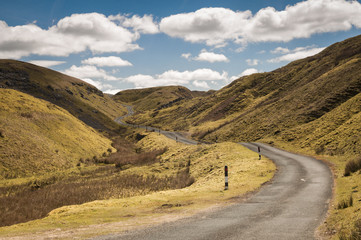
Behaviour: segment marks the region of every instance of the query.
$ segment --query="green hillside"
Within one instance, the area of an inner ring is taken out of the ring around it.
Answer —
[[[169,130],[188,131],[195,138],[208,142],[221,142],[225,141],[242,142],[260,141],[272,144],[293,151],[314,156],[329,163],[334,174],[335,180],[334,198],[330,205],[329,214],[325,222],[320,228],[320,234],[326,239],[359,239],[361,230],[360,200],[361,194],[359,187],[361,183],[361,78],[361,35],[332,45],[317,55],[296,61],[272,72],[255,74],[237,79],[222,89],[208,96],[186,100],[160,110],[155,109],[140,113],[127,120],[139,124],[145,124]],[[347,166],[353,173],[345,174]]]
[[[164,87],[158,87],[141,89],[137,89],[125,90],[118,93],[113,97],[116,101],[134,105],[135,109],[142,112],[148,110],[159,110],[164,108],[169,107],[184,100],[191,99],[195,97],[199,97],[208,95],[212,92],[191,91],[185,87],[179,86],[168,86]]]
[[[293,62],[284,67],[268,73],[261,73],[243,77],[209,96],[181,102],[161,110],[152,110],[134,117],[133,121],[139,123],[145,123],[160,127],[164,126],[177,130],[190,130],[194,137],[212,142],[217,141],[257,141],[267,138],[274,138],[289,142],[306,138],[302,129],[307,129],[311,133],[328,121],[340,114],[340,106],[348,101],[357,101],[357,96],[361,91],[361,35],[335,44],[317,55]],[[358,124],[357,119],[358,109],[345,113],[344,119],[332,124],[333,128],[320,130],[320,137],[325,137],[337,128],[342,126],[348,119],[355,117],[353,121],[355,128]],[[341,141],[355,141],[360,145],[360,138],[352,140],[355,136],[351,134],[343,137],[348,138]],[[317,142],[311,145],[320,150],[328,148]],[[338,151],[344,152],[343,148],[340,144]]]
[[[111,147],[111,141],[67,112],[67,111],[49,102],[35,98],[27,94],[8,89],[0,89],[0,179],[20,177],[43,173],[75,167],[80,158],[91,158],[95,156],[99,157]]]
[[[119,127],[112,121],[115,117],[123,115],[125,111],[123,107],[113,101],[109,96],[104,94],[99,90],[93,86],[80,80],[60,73],[52,70],[27,63],[13,60],[0,60],[0,88],[8,88],[17,90],[31,95],[38,98],[46,100],[67,110],[73,115],[92,127],[101,130],[113,130]]]

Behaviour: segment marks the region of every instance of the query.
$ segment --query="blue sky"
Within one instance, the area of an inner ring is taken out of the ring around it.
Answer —
[[[143,0],[123,1],[97,1],[39,0],[35,1],[21,0],[3,0],[0,6],[0,57],[21,60],[47,67],[82,79],[109,93],[115,93],[120,90],[165,85],[182,85],[194,90],[219,89],[238,77],[258,72],[271,71],[285,65],[294,60],[318,53],[331,44],[361,34],[361,5],[358,1],[332,0],[284,1],[276,0],[267,0],[241,1],[237,0],[209,1],[186,0],[182,1],[147,1]]]

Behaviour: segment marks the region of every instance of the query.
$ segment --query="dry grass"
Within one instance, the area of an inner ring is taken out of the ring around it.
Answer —
[[[258,155],[238,144],[232,143],[224,143],[213,145],[206,145],[190,146],[175,142],[155,133],[147,133],[145,137],[135,146],[142,151],[153,151],[167,147],[168,151],[157,157],[157,161],[150,165],[139,165],[131,166],[125,170],[119,171],[112,165],[103,165],[107,169],[101,178],[102,173],[98,173],[101,182],[94,181],[92,185],[98,186],[100,190],[97,192],[107,191],[113,191],[113,185],[103,188],[107,184],[118,184],[108,171],[118,171],[119,176],[137,176],[144,181],[156,182],[165,189],[177,188],[181,189],[151,192],[153,184],[144,190],[133,188],[126,188],[131,192],[139,192],[138,196],[90,202],[82,205],[67,206],[51,211],[48,216],[40,220],[1,228],[1,236],[12,236],[36,232],[36,237],[47,236],[43,231],[49,230],[54,234],[53,228],[71,229],[90,224],[85,233],[87,238],[99,234],[106,234],[110,232],[126,230],[130,226],[136,227],[140,225],[155,223],[162,216],[172,219],[181,216],[188,216],[202,209],[234,199],[238,196],[257,189],[265,182],[271,179],[276,167],[267,159],[258,160]],[[223,170],[226,163],[229,167],[230,190],[224,192],[224,174]],[[72,231],[72,238],[80,233]],[[117,222],[117,228],[112,227],[113,222]],[[36,191],[52,187],[49,185]],[[91,170],[88,175],[96,175]],[[83,181],[75,181],[79,184]]]
[[[110,148],[112,150],[111,141],[70,114],[65,110],[53,104],[14,90],[0,89],[0,128],[2,137],[0,137],[0,179],[21,177],[35,175],[67,168],[71,168],[75,166],[80,158],[86,159],[87,158],[99,157]]]
[[[350,176],[352,172],[353,173],[356,172],[361,169],[361,156],[360,156],[354,160],[351,160],[346,164],[345,169],[344,176]]]
[[[143,176],[136,174],[117,174],[118,171],[113,168],[104,168],[100,171],[104,172],[101,177],[94,178],[89,175],[85,178],[81,177],[42,186],[35,185],[22,186],[18,186],[18,189],[10,188],[2,188],[0,194],[0,226],[5,226],[45,217],[51,210],[64,206],[69,205],[79,204],[96,200],[100,200],[114,198],[123,198],[148,194],[152,192],[173,189],[183,188],[192,184],[192,180],[186,171],[182,171],[175,175],[160,178],[154,175]],[[20,192],[19,188],[23,189]]]
[[[0,187],[0,226],[5,226],[45,217],[51,210],[68,205],[80,204],[96,200],[101,200],[113,198],[125,198],[134,196],[145,195],[153,192],[171,189],[176,189],[186,187],[190,185],[194,182],[194,178],[190,176],[189,169],[189,165],[185,168],[179,168],[168,175],[161,176],[148,173],[132,173],[131,168],[128,172],[120,171],[126,164],[128,169],[136,166],[150,165],[160,160],[158,157],[167,151],[167,148],[159,149],[148,151],[145,149],[138,148],[132,143],[126,141],[119,137],[114,140],[112,146],[118,150],[107,156],[113,150],[108,148],[108,154],[101,158],[95,157],[91,159],[80,159],[77,165],[78,173],[71,175],[53,175],[49,177],[34,179],[24,183]]]
[[[46,100],[66,110],[71,114],[95,129],[102,130],[116,131],[120,127],[112,120],[116,117],[124,115],[126,112],[125,108],[118,104],[110,97],[91,85],[85,82],[49,69],[23,62],[12,60],[2,60],[0,62],[0,72],[3,77],[0,80],[0,87],[14,89],[28,94],[37,98]]]

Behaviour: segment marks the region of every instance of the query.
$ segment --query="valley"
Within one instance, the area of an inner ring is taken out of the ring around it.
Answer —
[[[326,174],[326,185],[320,186],[327,194],[317,190],[297,195],[312,196],[308,201],[318,198],[317,191],[324,197],[317,202],[315,211],[328,212],[326,219],[317,219],[317,237],[324,239],[348,239],[361,231],[361,176],[360,172],[361,136],[361,35],[332,45],[316,55],[296,61],[271,72],[253,74],[237,79],[218,91],[198,92],[179,86],[160,87],[122,91],[114,95],[107,95],[88,83],[42,67],[13,60],[0,60],[0,203],[1,217],[0,237],[41,238],[53,237],[66,238],[75,236],[84,238],[139,229],[188,217],[232,204],[243,207],[240,203],[260,189],[260,194],[270,188],[261,186],[270,181],[275,187],[280,173],[296,163],[279,163],[276,147],[324,161],[321,170],[314,166],[316,160],[295,160],[303,165],[286,179],[295,184],[293,188],[303,192],[303,186],[317,186],[318,178]],[[238,143],[254,142],[273,153],[258,161],[258,155]],[[225,164],[231,168],[230,189],[224,192],[224,169]],[[331,169],[334,181],[333,197],[330,201],[330,174],[326,165]],[[314,232],[310,227],[306,235],[311,238]],[[315,173],[302,175],[304,168]],[[284,213],[281,206],[275,215]],[[345,168],[354,168],[346,174]],[[296,210],[286,206],[289,212]]]

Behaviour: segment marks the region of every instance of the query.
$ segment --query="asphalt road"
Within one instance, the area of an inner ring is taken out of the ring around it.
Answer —
[[[261,147],[261,153],[274,161],[278,169],[272,182],[264,186],[246,201],[242,203],[237,203],[219,210],[176,221],[145,229],[127,232],[122,234],[97,237],[96,240],[111,239],[143,239],[160,240],[165,239],[180,240],[241,239],[275,239],[280,240],[284,239],[301,240],[314,239],[314,232],[325,216],[332,193],[332,177],[329,168],[323,163],[312,158],[283,151],[264,144],[254,143],[241,143],[246,147],[257,152],[257,146]],[[230,189],[232,186],[232,175],[229,175]]]
[[[128,113],[126,115],[119,117],[113,120],[120,124],[131,127],[140,128],[145,129],[149,131],[153,131],[162,134],[167,137],[171,139],[182,143],[187,144],[193,145],[198,144],[198,142],[187,138],[180,133],[176,132],[164,131],[160,129],[148,126],[146,126],[130,124],[123,122],[123,119],[130,116],[134,115],[134,111],[132,106],[123,104],[123,106],[127,108]]]

